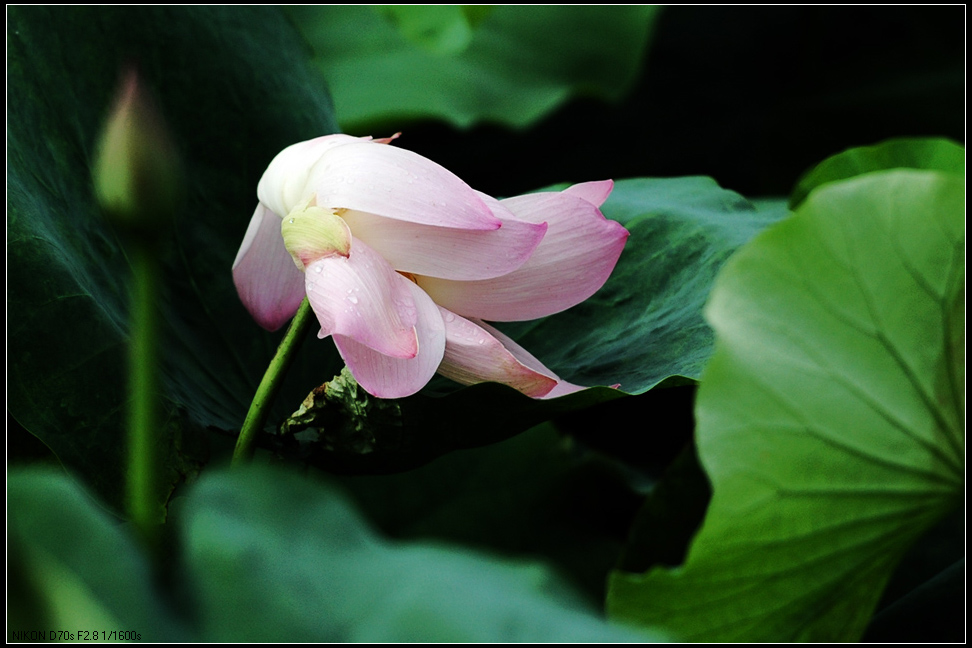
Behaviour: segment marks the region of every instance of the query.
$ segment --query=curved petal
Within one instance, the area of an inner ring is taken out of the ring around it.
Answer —
[[[582,391],[587,388],[561,380],[554,389],[540,398],[543,399],[551,399],[570,394],[578,391]]]
[[[628,233],[619,223],[606,219],[593,204],[579,197],[562,192],[531,194],[500,201],[519,219],[529,222],[547,222],[548,228],[544,238],[526,263],[515,271],[497,278],[463,282],[424,276],[416,277],[417,282],[440,305],[464,316],[496,321],[513,321],[534,319],[562,311],[587,299],[603,285],[612,272],[623,249]]]
[[[241,301],[259,325],[271,331],[277,330],[295,314],[304,296],[304,276],[285,247],[281,234],[281,218],[261,203],[256,208],[232,268],[234,282]]]
[[[415,153],[367,138],[357,138],[345,135],[330,135],[290,146],[274,158],[258,184],[258,197],[273,210],[284,215],[316,194],[316,204],[323,207],[363,211],[395,219],[440,226],[479,230],[499,229],[500,223],[473,189],[445,168]]]
[[[461,384],[468,385],[484,382],[496,382],[510,386],[531,397],[542,397],[557,386],[558,378],[535,359],[506,337],[506,340],[532,359],[540,368],[532,368],[519,360],[497,336],[498,331],[466,319],[439,307],[445,326],[446,343],[444,356],[437,372]]]
[[[442,361],[445,345],[445,332],[443,320],[438,308],[422,290],[401,275],[397,275],[403,286],[409,291],[416,306],[417,317],[415,328],[418,341],[418,354],[412,358],[397,358],[382,354],[344,335],[335,334],[334,339],[339,352],[358,383],[369,393],[379,398],[400,398],[414,394],[427,384]]]
[[[613,189],[613,180],[606,180],[604,181],[592,181],[576,184],[569,187],[563,191],[564,194],[571,195],[583,199],[596,207],[600,207],[606,200]]]
[[[557,384],[548,392],[539,398],[546,399],[558,397],[586,389],[585,387],[570,383],[561,379],[544,365],[539,360],[510,338],[497,329],[481,321],[476,323],[503,344],[515,358],[526,366],[536,371],[548,374],[557,380]]]
[[[538,246],[547,229],[545,223],[535,224],[513,219],[503,219],[501,228],[494,230],[474,230],[440,227],[392,219],[364,212],[347,211],[342,214],[354,237],[363,240],[386,259],[395,269],[406,272],[458,280],[486,279],[506,274],[522,266]]]
[[[308,176],[305,199],[315,193],[319,206],[367,212],[394,219],[435,226],[477,230],[499,229],[501,224],[473,189],[445,168],[415,153],[386,144],[358,140],[329,148],[315,165]]]
[[[411,358],[416,356],[419,349],[415,329],[417,314],[413,291],[408,288],[411,282],[395,272],[376,252],[360,241],[352,240],[349,257],[334,255],[316,260],[308,265],[305,272],[305,286],[308,299],[322,327],[319,336],[340,335],[347,337],[382,354],[399,358]]]
[[[332,148],[354,142],[366,141],[370,138],[359,138],[342,134],[333,134],[294,144],[286,148],[274,157],[258,183],[257,193],[260,201],[282,217],[289,214],[294,208],[310,199],[307,189],[311,171],[324,154]]]

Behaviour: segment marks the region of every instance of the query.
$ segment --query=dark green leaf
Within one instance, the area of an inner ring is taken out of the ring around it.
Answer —
[[[629,541],[617,565],[618,569],[627,572],[641,572],[657,565],[672,567],[683,564],[691,540],[701,525],[711,498],[711,488],[707,478],[699,463],[694,444],[688,444],[672,462],[661,479],[647,496],[631,527]]]
[[[485,120],[523,127],[533,123],[576,94],[588,94],[617,101],[633,84],[658,8],[650,6],[497,6],[485,18],[454,8],[396,8],[392,12],[396,22],[386,19],[389,9],[349,6],[294,6],[287,10],[314,50],[315,60],[332,92],[342,128],[364,134],[375,128],[400,128],[402,120],[434,117],[463,127]]]
[[[964,643],[966,635],[966,626],[964,622],[967,612],[965,601],[966,566],[964,557],[877,614],[861,641],[880,643],[899,643],[903,642],[926,643],[934,642],[951,643]]]
[[[381,530],[400,538],[440,539],[516,556],[544,556],[587,593],[592,606],[603,602],[606,575],[614,565],[640,498],[630,487],[616,464],[560,435],[549,424],[530,429],[517,437],[481,448],[449,454],[415,470],[387,476],[352,476],[341,481]],[[631,434],[633,426],[621,425]]]
[[[720,275],[705,313],[718,334],[717,349],[702,379],[697,405],[699,455],[715,490],[708,514],[682,568],[637,574],[615,572],[607,599],[612,616],[665,628],[688,641],[858,641],[894,566],[912,542],[960,501],[964,488],[965,398],[964,185],[960,177],[936,172],[899,170],[865,175],[819,188],[802,203],[795,216],[766,231],[733,258]]]
[[[142,77],[158,97],[162,114],[181,152],[190,181],[188,201],[173,238],[164,242],[166,297],[162,306],[166,339],[164,377],[167,422],[161,440],[166,480],[158,499],[164,503],[173,482],[199,462],[199,425],[236,430],[274,347],[274,336],[261,334],[238,301],[229,270],[256,202],[255,185],[272,156],[289,143],[334,131],[329,101],[306,62],[301,40],[277,8],[52,8],[12,7],[8,19],[8,283],[9,409],[21,424],[44,441],[66,465],[78,471],[112,504],[119,505],[126,438],[124,431],[128,263],[116,234],[101,218],[92,195],[90,167],[93,148],[122,66],[136,60]],[[328,378],[335,352],[320,344],[306,352],[317,359],[290,394],[299,399],[310,385]]]

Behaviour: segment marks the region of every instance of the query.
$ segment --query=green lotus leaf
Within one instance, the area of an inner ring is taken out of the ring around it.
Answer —
[[[898,138],[885,141],[873,146],[855,147],[828,158],[812,169],[801,178],[793,192],[789,207],[794,208],[802,202],[813,189],[826,183],[846,179],[869,172],[899,168],[934,170],[965,176],[965,150],[963,146],[944,138]]]
[[[860,638],[892,569],[915,539],[961,501],[964,490],[965,397],[964,184],[958,176],[929,171],[897,170],[869,174],[819,187],[800,206],[793,217],[767,230],[730,260],[717,281],[705,314],[717,333],[716,351],[704,374],[696,406],[698,453],[715,491],[707,516],[682,567],[638,574],[614,572],[607,602],[612,617],[665,628],[686,641],[855,641]]]

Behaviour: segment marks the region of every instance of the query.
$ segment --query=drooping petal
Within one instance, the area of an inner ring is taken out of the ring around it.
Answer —
[[[606,219],[592,203],[566,192],[529,194],[501,201],[519,219],[533,223],[545,222],[549,225],[546,234],[527,262],[515,271],[497,278],[465,282],[422,276],[416,278],[419,284],[438,304],[461,315],[495,321],[513,321],[534,319],[562,311],[587,299],[599,289],[611,274],[623,249],[628,233],[619,223]]]
[[[550,399],[585,389],[585,387],[570,383],[561,379],[534,356],[517,343],[497,329],[481,321],[475,322],[502,343],[517,360],[526,366],[536,371],[548,374],[556,379],[557,383],[552,390],[539,398]]]
[[[359,141],[329,149],[315,166],[308,181],[309,190],[317,194],[319,205],[371,213],[399,220],[460,229],[487,230],[497,229],[502,225],[471,187],[445,168],[413,152],[390,145]]]
[[[497,338],[495,329],[488,330],[483,326],[439,307],[445,324],[446,339],[445,354],[437,372],[461,384],[469,385],[488,381],[502,383],[533,397],[542,397],[556,387],[558,380],[554,374],[545,368],[538,370],[524,364]]]
[[[613,180],[605,180],[603,181],[592,181],[576,184],[569,187],[562,192],[565,194],[581,198],[590,203],[596,207],[600,207],[606,200],[613,189]]]
[[[503,219],[501,228],[494,230],[472,230],[434,226],[387,218],[364,212],[348,211],[342,214],[354,237],[363,240],[385,258],[395,269],[406,272],[459,280],[485,279],[504,275],[523,265],[534,251],[546,232],[547,226],[543,223],[536,224],[513,219]]]
[[[415,329],[417,319],[416,304],[409,286],[411,282],[395,272],[378,254],[361,241],[353,240],[349,257],[335,255],[321,258],[309,264],[305,272],[305,286],[308,299],[322,327],[319,336],[340,335],[350,338],[382,354],[399,358],[414,358],[419,350]]]
[[[367,139],[333,135],[290,146],[273,160],[258,185],[258,195],[269,206],[286,213],[315,195],[318,206],[367,212],[394,219],[439,226],[478,230],[498,229],[502,224],[468,185],[443,167],[413,152]]]
[[[545,400],[555,398],[586,389],[587,388],[561,380],[552,390],[540,398]]]
[[[405,289],[409,291],[416,307],[417,315],[415,329],[418,341],[418,354],[412,358],[397,358],[382,354],[344,335],[335,334],[334,339],[339,352],[358,383],[372,395],[382,398],[401,398],[414,394],[427,384],[442,361],[445,345],[445,332],[443,320],[438,308],[428,296],[413,283],[400,275],[396,275]]]
[[[252,217],[232,268],[234,282],[241,300],[247,309],[260,326],[271,331],[277,330],[295,314],[304,296],[304,274],[296,267],[281,238],[281,218],[261,203],[257,207]]]

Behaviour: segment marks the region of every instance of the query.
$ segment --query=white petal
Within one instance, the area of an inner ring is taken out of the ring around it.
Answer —
[[[332,148],[354,142],[362,141],[362,139],[342,134],[333,134],[294,144],[286,148],[274,157],[258,184],[257,193],[260,201],[281,216],[289,214],[294,208],[310,199],[308,192],[308,181],[312,171],[323,155]]]
[[[281,218],[261,203],[257,207],[252,217],[232,269],[235,286],[244,305],[260,326],[272,331],[277,330],[295,314],[304,296],[304,275],[295,265],[291,256],[284,245],[280,230]]]
[[[478,230],[498,229],[501,224],[473,189],[445,168],[413,152],[366,139],[343,136],[329,136],[289,147],[272,161],[258,186],[258,196],[269,206],[285,214],[313,196],[320,207],[361,211],[399,220],[438,226]]]

